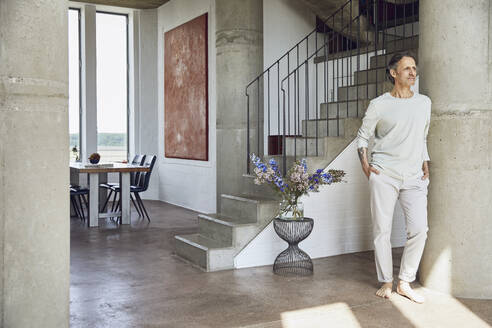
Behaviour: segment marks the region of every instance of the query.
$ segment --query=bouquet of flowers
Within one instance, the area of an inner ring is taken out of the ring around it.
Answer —
[[[255,184],[261,185],[267,182],[282,199],[282,204],[279,215],[285,212],[292,212],[292,219],[300,219],[303,215],[302,211],[298,207],[298,199],[303,195],[307,195],[311,192],[318,192],[321,185],[329,185],[333,183],[341,182],[346,173],[342,170],[331,169],[326,172],[322,169],[318,169],[314,174],[308,174],[307,170],[306,159],[296,161],[283,178],[275,159],[271,159],[268,164],[264,164],[258,156],[251,154],[251,160],[255,167],[254,172],[256,176],[255,180]]]

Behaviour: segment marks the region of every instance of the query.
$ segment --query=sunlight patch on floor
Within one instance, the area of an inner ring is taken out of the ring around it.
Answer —
[[[426,301],[423,305],[412,302],[406,298],[394,293],[390,299],[394,307],[400,311],[403,316],[417,328],[437,327],[441,327],[444,323],[451,324],[455,327],[480,328],[490,328],[488,324],[470,310],[458,300],[448,295],[437,293],[431,291],[423,288],[414,289],[426,297]]]
[[[349,306],[345,303],[334,303],[332,304],[326,305],[302,309],[293,311],[283,312],[281,315],[282,328],[318,328],[335,327],[360,328],[361,326]]]

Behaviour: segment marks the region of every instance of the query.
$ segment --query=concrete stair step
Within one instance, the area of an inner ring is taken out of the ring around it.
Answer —
[[[388,27],[380,32],[386,34],[387,39],[394,37],[402,38],[403,36],[408,37],[414,36],[419,34],[419,24],[418,17],[417,13],[413,13],[416,15],[412,15],[412,13],[407,13],[407,17],[397,20],[396,22],[393,20],[388,21]],[[380,26],[377,27],[381,28]]]
[[[416,35],[414,36],[408,37],[386,42],[384,45],[384,49],[385,49],[386,53],[392,53],[404,50],[413,49],[418,49],[419,43],[419,37],[420,36]],[[380,45],[381,48],[383,45],[381,44]]]
[[[386,73],[386,69],[385,67],[381,67],[381,68],[362,70],[355,72],[354,77],[354,83],[359,85],[369,83],[380,83],[386,81],[387,81]]]
[[[233,195],[222,195],[221,213],[213,214],[202,214],[198,215],[199,225],[199,233],[195,234],[175,236],[175,247],[177,255],[197,265],[207,271],[215,271],[233,268],[234,256],[242,250],[276,215],[279,207],[279,200],[261,196]]]
[[[249,222],[260,222],[264,215],[270,212],[273,204],[275,208],[278,207],[278,199],[273,198],[260,195],[229,195],[221,194],[221,205],[220,214],[224,216],[245,220]]]
[[[243,186],[242,189],[245,195],[260,195],[269,198],[276,198],[277,196],[273,190],[269,187],[266,185],[256,185],[254,182],[255,175],[254,177],[253,167],[251,170],[251,174],[243,174],[243,177],[242,182]]]
[[[333,118],[340,117],[338,118],[355,117],[362,117],[366,110],[370,100],[352,100],[350,101],[333,102],[327,103],[322,103],[320,106],[320,119]]]
[[[392,90],[393,86],[389,81],[385,81],[387,82],[375,83],[343,87],[338,88],[338,101],[355,100],[357,99],[362,100],[369,100],[374,98],[386,92]]]
[[[206,237],[216,241],[223,242],[228,245],[232,246],[234,242],[234,236],[237,228],[241,228],[257,224],[256,221],[252,222],[249,220],[241,218],[229,217],[219,214],[199,214],[198,217],[198,221],[200,234]]]
[[[324,137],[329,136],[336,137],[344,134],[344,128],[342,119],[320,119],[316,120],[302,120],[302,137]]]
[[[395,53],[396,52],[392,52],[386,51],[386,53],[381,55],[373,56],[370,59],[370,67],[371,69],[380,68],[386,68],[387,64],[391,58]],[[404,50],[411,51],[417,58],[418,54],[418,48],[409,48]],[[405,39],[401,41],[391,41],[394,42],[403,42],[406,40]]]
[[[214,240],[198,234],[190,234],[186,235],[179,235],[175,236],[175,250],[177,255],[194,264],[207,271],[213,271],[229,269],[233,268],[233,256],[234,250],[232,246],[226,243]]]
[[[284,151],[286,152],[286,156],[294,156],[298,158],[308,157],[315,156],[324,156],[325,144],[325,137],[313,138],[315,137],[286,137],[286,143]]]
[[[318,154],[316,154],[316,138],[312,137],[297,137],[295,142],[293,137],[286,140],[286,155],[301,158],[305,157],[308,158],[317,156],[323,158],[327,165],[328,164],[354,139],[361,124],[361,118],[344,118],[339,120],[340,122],[339,126],[343,126],[344,127],[340,130],[344,132],[338,136],[321,137],[317,138],[318,146]],[[306,153],[306,141],[307,143],[307,156]]]

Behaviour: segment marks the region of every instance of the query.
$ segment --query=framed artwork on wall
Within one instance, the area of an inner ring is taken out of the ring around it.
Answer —
[[[164,137],[165,157],[195,160],[208,161],[208,132],[209,128],[208,119],[208,15],[204,14],[177,27],[164,33]]]

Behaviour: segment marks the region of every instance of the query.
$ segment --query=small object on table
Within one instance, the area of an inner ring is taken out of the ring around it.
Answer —
[[[298,244],[309,236],[312,231],[314,224],[313,219],[305,217],[299,220],[288,220],[277,218],[273,220],[274,229],[279,236],[281,238],[289,244],[288,248],[279,254],[275,260],[273,267],[273,273],[280,275],[300,275],[305,276],[313,274],[313,263],[308,254],[299,248]]]
[[[85,167],[91,167],[106,168],[110,168],[114,166],[114,164],[112,163],[98,163],[96,164],[85,164]]]
[[[88,158],[91,164],[95,164],[99,163],[100,157],[101,156],[97,153],[93,153],[88,157],[90,158]]]
[[[77,161],[79,161],[79,157],[78,150],[76,146],[74,146],[71,151],[72,151],[73,156],[75,157],[75,161],[79,162]]]

